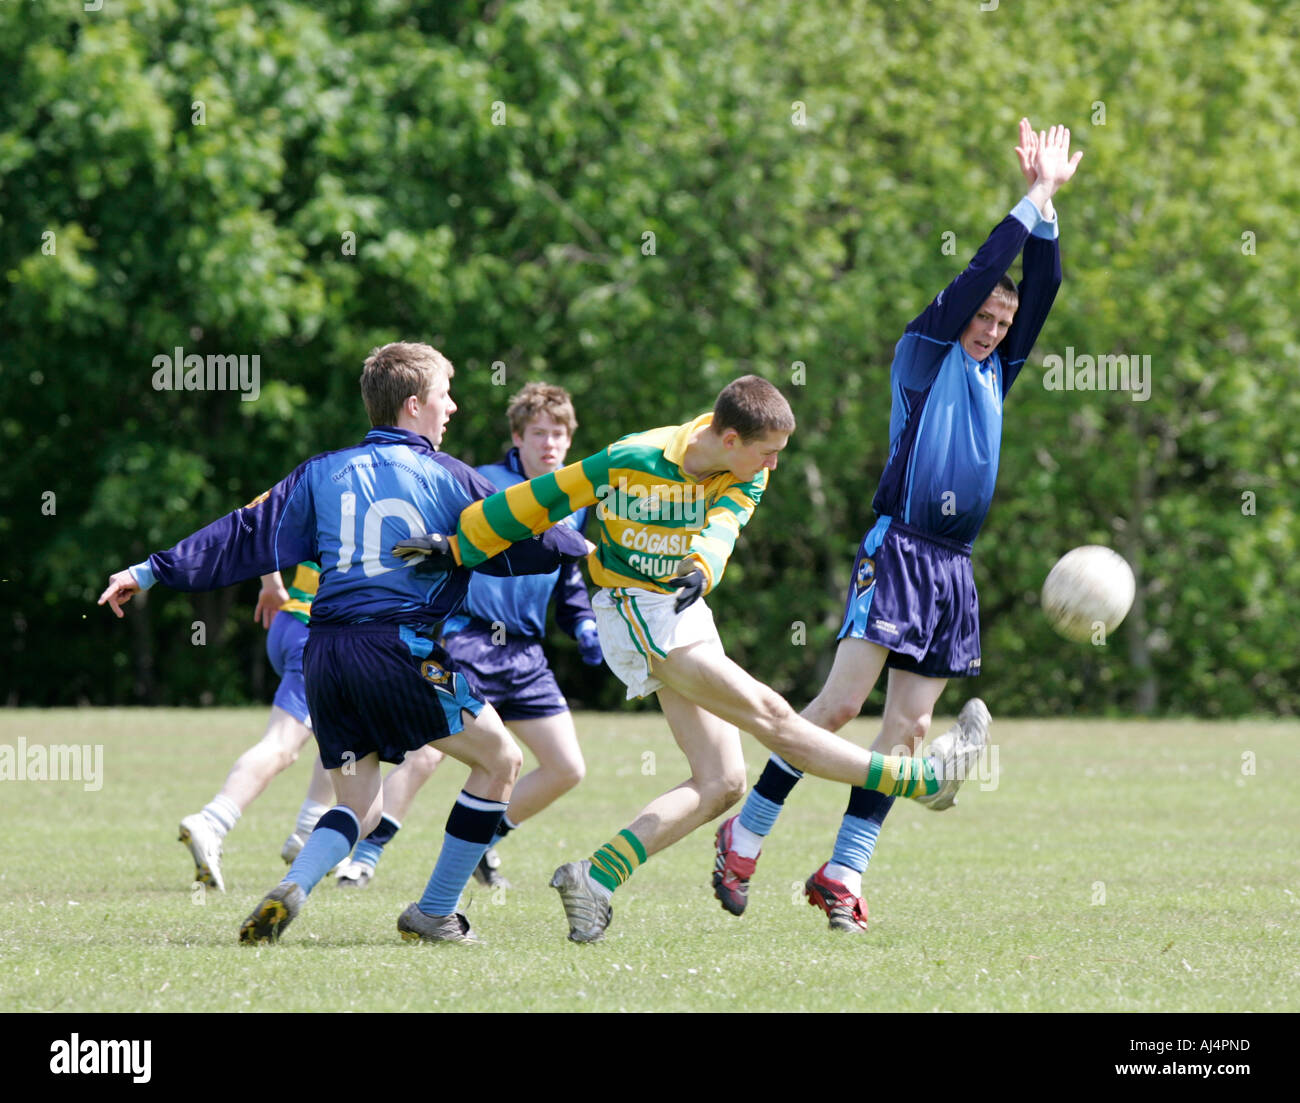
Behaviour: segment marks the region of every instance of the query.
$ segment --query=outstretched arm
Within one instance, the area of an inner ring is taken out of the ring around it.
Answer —
[[[955,340],[1009,268],[1032,232],[1044,236],[1055,232],[1041,230],[1042,223],[1055,221],[1050,197],[1071,178],[1082,154],[1069,155],[1069,130],[1057,125],[1046,132],[1034,133],[1027,119],[1020,121],[1020,144],[1015,148],[1021,169],[1029,188],[1028,193],[994,229],[964,271],[951,282],[907,328],[906,332],[917,333],[941,341]]]
[[[123,616],[121,608],[135,593],[160,582],[172,589],[190,592],[216,589],[316,557],[316,534],[304,475],[310,460],[253,501],[197,531],[169,549],[151,554],[147,559],[112,575],[97,604],[109,604],[116,616]]]

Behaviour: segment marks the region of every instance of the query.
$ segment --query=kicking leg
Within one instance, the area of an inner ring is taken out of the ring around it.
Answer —
[[[684,697],[717,716],[750,733],[789,764],[814,775],[892,794],[914,797],[939,791],[931,761],[908,757],[889,757],[865,750],[818,727],[794,713],[786,700],[732,662],[716,642],[702,642],[673,650],[653,666],[655,675]]]

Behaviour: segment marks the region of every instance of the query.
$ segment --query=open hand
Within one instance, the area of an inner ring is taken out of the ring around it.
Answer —
[[[1050,195],[1071,179],[1083,155],[1082,150],[1070,155],[1070,132],[1068,128],[1058,125],[1045,132],[1039,132],[1032,166],[1036,174],[1037,182],[1048,187]]]
[[[1027,117],[1022,117],[1019,122],[1019,144],[1015,149],[1019,161],[1019,165],[1028,187],[1032,187],[1038,178],[1037,170],[1035,166],[1039,142],[1038,135],[1033,129]]]

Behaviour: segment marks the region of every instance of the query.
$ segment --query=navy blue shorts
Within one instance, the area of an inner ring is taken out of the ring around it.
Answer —
[[[966,677],[980,674],[979,607],[968,547],[920,533],[884,515],[862,541],[856,557],[839,639],[854,638],[877,644],[891,651],[886,666],[930,677]]]
[[[496,637],[500,642],[494,643],[493,628],[479,620],[471,620],[467,627],[443,638],[443,646],[467,678],[477,694],[491,703],[504,721],[538,719],[568,712],[568,705],[548,664],[540,640],[502,633]]]
[[[304,670],[308,701],[323,765],[330,770],[375,752],[385,762],[400,763],[408,752],[437,739],[463,731],[462,709],[477,717],[484,704],[440,645],[410,628],[391,624],[323,625],[313,621],[304,655]]]
[[[308,635],[308,626],[288,612],[279,611],[273,619],[267,638],[267,654],[273,668],[281,680],[272,703],[287,712],[310,729],[311,722],[303,675],[303,651]]]

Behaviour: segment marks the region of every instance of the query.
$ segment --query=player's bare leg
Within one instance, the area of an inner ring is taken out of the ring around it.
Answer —
[[[867,641],[846,637],[838,645],[830,673],[820,693],[802,711],[801,715],[810,722],[828,731],[835,732],[857,717],[876,683],[889,655],[888,649]]]
[[[661,851],[732,806],[745,792],[745,767],[738,729],[666,685],[658,690],[659,702],[676,741],[686,758],[692,773],[687,780],[648,803],[630,825],[588,859],[559,867],[550,883],[560,892],[573,942],[599,941],[612,918],[611,894],[652,854]]]
[[[513,792],[507,815],[514,825],[520,824],[543,810],[560,797],[574,788],[583,780],[586,770],[571,712],[565,712],[543,718],[510,720],[507,726],[537,759],[537,767],[520,778]]]
[[[259,742],[242,753],[231,769],[219,792],[200,812],[185,817],[180,823],[179,838],[190,850],[195,862],[195,880],[224,892],[225,888],[221,867],[222,841],[249,805],[261,794],[276,775],[294,763],[302,749],[312,738],[311,730],[283,708],[272,705],[265,733]]]
[[[674,690],[664,687],[658,691],[659,702],[677,743],[687,760],[692,773],[688,779],[649,803],[628,828],[641,842],[648,856],[666,848],[735,804],[744,794],[746,782],[743,752],[737,728],[695,704]]]
[[[261,740],[242,754],[236,761],[222,786],[221,794],[230,798],[243,810],[259,796],[276,775],[295,763],[304,746],[312,739],[312,730],[284,710],[273,704],[266,730]]]
[[[755,679],[727,657],[718,643],[703,642],[672,650],[666,658],[654,664],[653,674],[682,696],[755,737],[796,769],[828,779],[904,795],[919,795],[937,788],[932,779],[925,778],[921,760],[884,758],[837,737],[800,717],[780,695]]]
[[[928,677],[905,671],[889,670],[886,698],[881,729],[871,747],[881,753],[916,754],[928,733],[932,722],[933,710],[947,683],[947,679]]]

